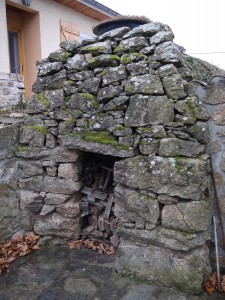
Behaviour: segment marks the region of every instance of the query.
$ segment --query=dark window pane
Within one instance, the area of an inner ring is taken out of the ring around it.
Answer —
[[[19,74],[20,72],[19,54],[19,46],[18,41],[19,43],[18,34],[18,33],[9,31],[9,45],[10,63],[11,73],[15,73]]]

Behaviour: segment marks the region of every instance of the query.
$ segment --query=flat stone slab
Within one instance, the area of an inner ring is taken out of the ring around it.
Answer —
[[[10,267],[10,271],[0,276],[0,299],[5,300],[15,300],[22,299],[26,300],[47,299],[60,299],[71,300],[69,299],[102,300],[108,299],[117,300],[159,300],[163,299],[186,300],[196,300],[200,299],[209,300],[220,300],[224,299],[224,294],[213,294],[209,296],[203,292],[199,296],[185,294],[169,288],[163,287],[143,281],[139,282],[126,277],[122,277],[114,272],[114,265],[115,257],[109,256],[101,255],[94,251],[84,248],[77,250],[71,250],[65,247],[42,247],[41,250],[32,253],[24,257],[18,258]]]

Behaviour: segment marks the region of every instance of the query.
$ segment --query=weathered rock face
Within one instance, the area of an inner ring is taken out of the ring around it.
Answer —
[[[193,78],[193,73],[184,55],[173,42],[174,35],[168,26],[160,23],[149,23],[130,30],[126,27],[118,30],[114,30],[92,40],[85,40],[80,44],[76,42],[65,42],[61,44],[61,49],[50,54],[48,58],[38,62],[38,77],[33,86],[34,95],[28,103],[27,116],[19,127],[13,125],[14,133],[0,151],[11,153],[11,157],[3,156],[4,172],[0,171],[2,200],[4,208],[0,224],[4,227],[5,215],[22,216],[16,223],[18,228],[25,230],[33,230],[42,236],[59,237],[66,239],[79,238],[81,230],[80,220],[81,214],[80,210],[82,194],[82,152],[89,152],[117,157],[114,169],[114,188],[115,215],[119,220],[117,234],[122,238],[117,255],[117,268],[120,273],[133,275],[185,291],[191,294],[200,292],[202,283],[210,271],[206,242],[209,238],[209,232],[212,204],[209,163],[206,147],[209,141],[208,114],[197,94],[193,93],[189,83]],[[224,110],[214,111],[213,120],[220,125],[224,123]],[[8,186],[15,193],[7,209]],[[2,134],[7,135],[7,127],[3,127]],[[13,154],[9,151],[16,145]],[[223,160],[220,165],[225,169]],[[17,168],[19,176],[15,176]]]

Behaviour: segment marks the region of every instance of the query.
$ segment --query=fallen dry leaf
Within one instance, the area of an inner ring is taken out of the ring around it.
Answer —
[[[39,250],[40,248],[37,244],[39,237],[32,232],[29,232],[26,236],[22,237],[19,234],[18,236],[14,235],[12,240],[6,242],[2,244],[0,244],[0,274],[4,271],[9,269],[10,263],[17,259],[16,258],[20,256],[24,256],[28,254],[34,250]]]
[[[224,292],[225,294],[225,275],[222,275],[221,280],[221,292]]]
[[[216,272],[213,272],[208,279],[204,286],[208,294],[211,294],[216,292],[217,288],[217,276]]]
[[[111,255],[115,255],[115,251],[113,247],[108,247],[102,243],[101,243],[97,241],[93,241],[89,239],[85,239],[87,240],[78,240],[72,241],[68,243],[68,247],[71,249],[76,249],[80,248],[81,245],[85,246],[87,248],[91,249],[95,251],[97,251],[101,254]]]

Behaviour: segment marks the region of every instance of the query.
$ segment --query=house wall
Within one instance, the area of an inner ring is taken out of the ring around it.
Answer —
[[[9,72],[9,66],[8,47],[8,43],[7,28],[6,15],[6,11],[5,2],[2,0],[0,0],[0,29],[1,27],[0,34],[0,39],[1,43],[0,52],[0,72]]]
[[[89,36],[93,36],[92,26],[98,23],[98,21],[92,19],[86,16],[52,0],[41,0],[37,1],[31,1],[31,5],[30,8],[40,13],[40,21],[41,43],[41,57],[47,57],[50,52],[54,51],[59,48],[60,38],[60,29],[59,25],[60,23],[60,19],[62,19],[72,23],[76,24],[80,27],[82,35]],[[21,0],[15,0],[9,2],[12,3],[21,4]],[[24,6],[21,7],[24,8]]]

